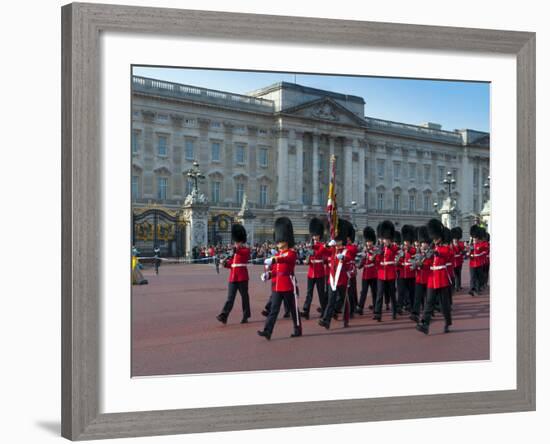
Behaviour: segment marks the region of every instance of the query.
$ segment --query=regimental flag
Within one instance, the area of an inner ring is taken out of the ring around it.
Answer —
[[[336,193],[335,187],[336,183],[335,177],[336,171],[336,157],[333,155],[330,160],[330,179],[328,197],[327,205],[326,209],[329,226],[330,236],[331,239],[335,239],[338,231],[338,218],[337,214]]]

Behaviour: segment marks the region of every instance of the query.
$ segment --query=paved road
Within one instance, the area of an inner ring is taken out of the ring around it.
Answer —
[[[263,328],[264,318],[260,313],[270,294],[270,284],[259,281],[262,266],[249,267],[251,276],[250,287],[252,317],[249,324],[243,325],[239,323],[242,313],[239,294],[227,325],[222,325],[215,318],[225,301],[227,270],[222,269],[218,276],[212,265],[163,265],[157,277],[151,269],[144,270],[149,285],[132,287],[132,372],[134,376],[305,368],[385,364],[478,360],[489,359],[489,320],[490,307],[488,294],[473,298],[465,293],[454,295],[453,324],[452,333],[444,334],[442,315],[437,315],[432,323],[430,335],[426,336],[416,331],[413,322],[404,315],[393,321],[389,313],[384,313],[383,323],[373,321],[371,312],[352,319],[349,328],[344,329],[341,321],[333,321],[329,331],[317,325],[317,298],[315,294],[311,320],[304,322],[304,337],[291,339],[292,321],[280,318],[276,325],[271,342],[257,336],[256,331]],[[298,267],[297,272],[302,291],[301,304],[305,295],[306,267]],[[466,263],[463,282],[468,283],[468,268]]]

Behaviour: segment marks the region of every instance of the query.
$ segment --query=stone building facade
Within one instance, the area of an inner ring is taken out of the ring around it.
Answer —
[[[246,193],[250,210],[255,214],[255,240],[270,238],[274,218],[284,214],[292,219],[298,239],[306,237],[309,217],[323,215],[328,192],[330,156],[335,155],[337,160],[337,198],[340,214],[353,221],[361,229],[367,224],[374,226],[383,219],[394,220],[398,228],[404,224],[422,224],[435,215],[433,202],[442,203],[449,193],[443,182],[449,171],[457,183],[450,193],[458,208],[454,221],[467,229],[489,198],[485,183],[489,175],[489,134],[468,129],[446,131],[436,124],[413,125],[368,117],[364,114],[364,98],[282,82],[243,95],[134,76],[132,95],[132,197],[134,209],[157,205],[173,210],[180,208],[192,185],[186,174],[196,160],[206,178],[199,187],[209,200],[210,225],[214,225],[225,217],[235,218]]]

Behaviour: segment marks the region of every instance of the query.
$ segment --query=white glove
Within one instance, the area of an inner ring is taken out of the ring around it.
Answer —
[[[345,255],[342,253],[340,253],[335,256],[340,260],[344,259]]]
[[[336,245],[336,241],[333,239],[331,239],[328,244],[328,246],[330,246],[331,247]]]
[[[263,282],[264,282],[270,279],[270,274],[269,272],[266,272],[262,273],[260,277]]]
[[[271,249],[271,255],[273,256],[277,254],[277,250],[275,249]]]
[[[272,258],[268,258],[264,260],[264,264],[270,266],[272,264],[273,260]]]

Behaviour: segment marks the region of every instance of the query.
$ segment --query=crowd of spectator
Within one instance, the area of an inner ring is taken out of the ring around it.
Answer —
[[[200,247],[198,246],[194,247],[192,254],[192,259],[197,260],[203,260],[209,263],[208,259],[212,259],[212,262],[216,256],[219,258],[226,256],[232,256],[234,244],[219,244],[217,245],[207,245]],[[272,242],[264,242],[262,243],[256,243],[249,246],[251,253],[251,260],[260,262],[264,259],[273,256],[276,251],[276,244]],[[310,248],[306,242],[297,242],[294,248],[297,253],[298,263],[303,264],[307,257]]]

